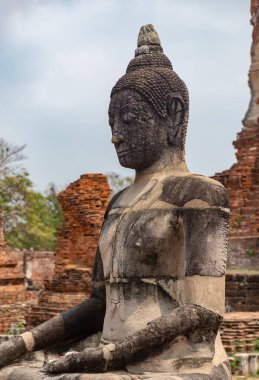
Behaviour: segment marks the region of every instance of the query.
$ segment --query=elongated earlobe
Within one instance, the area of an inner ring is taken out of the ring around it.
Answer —
[[[186,109],[185,104],[182,98],[179,94],[175,93],[174,93],[169,96],[167,104],[167,110],[170,121],[169,120],[168,137],[168,141],[170,145],[173,145],[178,142],[178,137],[181,132],[183,124]]]

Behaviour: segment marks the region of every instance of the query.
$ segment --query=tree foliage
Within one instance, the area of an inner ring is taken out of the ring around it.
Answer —
[[[0,137],[0,179],[4,178],[7,176],[15,175],[19,172],[23,172],[25,170],[20,166],[20,161],[26,158],[24,151],[25,145],[18,146],[11,144],[4,139]]]
[[[55,246],[56,232],[61,223],[62,218],[60,206],[59,206],[54,185],[50,185],[45,194],[35,191],[32,183],[26,170],[20,165],[20,161],[25,158],[23,151],[26,146],[15,146],[10,144],[4,140],[0,138],[0,209],[3,216],[4,222],[5,237],[9,246],[21,249],[48,250],[53,250]]]
[[[110,187],[112,190],[112,196],[119,192],[121,190],[127,187],[133,183],[133,178],[129,176],[127,176],[125,177],[119,174],[114,172],[109,172],[111,173],[107,173],[107,176]]]

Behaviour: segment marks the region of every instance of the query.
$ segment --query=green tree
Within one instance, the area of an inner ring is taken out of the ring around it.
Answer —
[[[19,199],[15,204],[11,201],[11,210],[7,215],[7,223],[5,223],[5,234],[7,242],[9,246],[21,249],[48,250],[55,250],[56,234],[57,230],[61,223],[62,218],[61,214],[61,210],[57,200],[56,194],[53,187],[47,191],[46,195],[34,191],[31,186],[24,186],[23,193],[19,192]]]
[[[21,161],[25,159],[26,157],[24,153],[25,145],[18,146],[11,144],[4,139],[0,137],[0,179],[6,178],[5,177],[25,172],[23,167],[21,167],[20,162]]]
[[[21,249],[48,250],[52,250],[55,248],[56,232],[62,221],[62,216],[60,207],[58,203],[55,187],[53,184],[49,186],[48,190],[43,194],[34,190],[33,185],[26,170],[21,166],[19,161],[25,158],[23,151],[25,146],[18,147],[7,143],[4,139],[0,139],[0,209],[4,219],[4,223],[5,237],[9,246]]]

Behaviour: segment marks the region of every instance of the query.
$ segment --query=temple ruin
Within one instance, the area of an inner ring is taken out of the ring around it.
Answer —
[[[35,326],[60,312],[78,304],[84,299],[89,297],[92,268],[104,213],[108,203],[111,191],[108,184],[106,176],[101,174],[85,174],[80,177],[80,179],[74,182],[58,195],[58,199],[61,205],[63,213],[63,224],[58,233],[56,250],[55,255],[55,267],[53,279],[45,281],[45,290],[41,293],[38,305],[33,305],[31,310],[26,317],[28,327]]]
[[[259,307],[259,274],[254,272],[259,270],[259,119],[259,79],[258,75],[259,65],[259,0],[251,0],[251,20],[253,27],[253,39],[251,53],[252,60],[249,75],[249,86],[251,90],[251,101],[243,122],[243,128],[233,145],[236,149],[237,162],[229,169],[217,174],[213,177],[219,181],[227,188],[230,200],[231,212],[229,245],[228,268],[237,272],[228,272],[226,276],[227,285],[226,289],[227,311],[258,311]],[[105,176],[98,174],[82,175],[79,180],[73,183],[58,196],[64,213],[64,222],[59,232],[56,251],[54,277],[49,273],[49,278],[45,279],[45,290],[41,293],[39,303],[33,306],[27,316],[28,328],[33,327],[89,297],[91,272],[104,211],[108,203],[110,192]],[[3,319],[0,313],[0,332],[7,331],[10,324],[19,322],[18,315],[24,318],[24,303],[27,298],[24,286],[24,275],[17,265],[15,257],[6,254],[7,250],[3,237],[0,230],[0,268],[1,294],[0,301],[3,305]],[[255,349],[255,342],[259,337],[259,313],[227,313],[221,329],[224,344],[230,354],[236,351],[245,352]],[[246,273],[246,269],[251,269],[254,273]],[[42,276],[40,276],[39,287],[42,282]]]
[[[251,64],[249,72],[249,85],[251,93],[251,98],[248,110],[243,121],[243,129],[237,134],[237,138],[233,145],[237,150],[236,154],[237,162],[229,169],[217,174],[213,177],[224,185],[228,192],[230,202],[231,212],[229,242],[228,268],[244,268],[259,269],[259,14],[258,10],[259,6],[258,0],[251,0],[251,21],[253,28],[251,52]]]
[[[17,261],[16,259],[7,246],[4,238],[3,229],[3,219],[0,215],[0,302],[1,306],[0,311],[0,334],[10,332],[16,326],[24,322],[26,310],[26,292],[24,284],[24,274],[17,265]]]
[[[229,313],[225,314],[221,330],[222,341],[229,355],[239,352],[249,352],[256,349],[259,339],[259,296],[258,292],[259,286],[259,54],[259,0],[251,0],[251,23],[253,27],[251,53],[251,64],[249,72],[249,85],[251,93],[251,100],[243,121],[243,127],[233,144],[236,149],[237,162],[229,169],[217,174],[213,177],[224,185],[228,192],[231,212],[230,217],[230,223],[227,273],[226,278],[226,309]],[[248,360],[250,356],[246,354],[244,358],[247,369],[243,370],[242,374],[248,374]]]

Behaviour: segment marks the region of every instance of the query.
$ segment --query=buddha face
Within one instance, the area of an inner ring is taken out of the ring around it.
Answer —
[[[157,161],[161,156],[165,148],[168,144],[167,139],[167,130],[165,120],[159,117],[145,98],[137,92],[129,89],[125,89],[115,93],[112,97],[109,108],[109,122],[112,132],[112,141],[115,146],[116,151],[120,164],[124,167],[131,168],[137,170],[142,170],[149,167]]]

